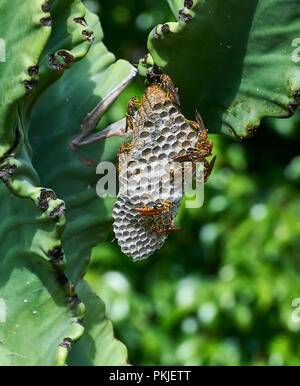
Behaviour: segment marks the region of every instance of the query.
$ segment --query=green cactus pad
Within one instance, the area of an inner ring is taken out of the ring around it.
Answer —
[[[0,224],[1,250],[0,271],[0,364],[15,365],[65,365],[69,351],[85,331],[84,315],[86,307],[74,288],[85,271],[91,249],[107,232],[105,225],[110,222],[107,207],[112,206],[109,200],[102,202],[95,194],[96,172],[89,170],[80,160],[80,154],[73,153],[68,145],[72,137],[77,131],[84,116],[131,71],[132,66],[124,61],[116,62],[114,57],[101,42],[103,36],[98,18],[86,11],[80,0],[47,2],[26,0],[12,6],[10,1],[3,1],[0,6],[1,17],[0,38],[5,38],[7,51],[5,56],[6,62],[0,62],[0,179]],[[101,339],[110,340],[119,354],[110,361],[125,362],[127,356],[125,347],[114,339],[111,328],[95,336],[95,344],[105,357],[106,350]],[[92,150],[101,159],[113,151],[104,152],[102,144]],[[91,46],[91,57],[86,57]],[[22,14],[28,22],[22,22]]]
[[[85,321],[86,334],[76,343],[69,354],[68,363],[69,365],[78,366],[105,366],[123,366],[128,364],[127,353],[126,347],[119,341],[116,338],[112,339],[113,333],[112,324],[105,316],[105,309],[104,304],[101,300],[91,289],[85,280],[80,280],[77,285],[76,289],[79,296],[86,306]]]
[[[153,61],[171,76],[181,95],[183,112],[192,119],[196,107],[203,117],[209,131],[220,133],[239,139],[251,135],[263,117],[287,117],[293,114],[297,105],[300,87],[299,53],[297,54],[300,10],[298,0],[292,0],[287,3],[280,0],[247,0],[242,3],[236,0],[195,0],[191,1],[177,0],[168,0],[169,4],[178,21],[157,25],[150,34],[148,41],[148,49]],[[146,59],[141,59],[139,67],[140,73],[145,75]]]

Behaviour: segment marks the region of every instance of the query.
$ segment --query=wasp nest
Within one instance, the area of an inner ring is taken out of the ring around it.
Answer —
[[[135,128],[131,142],[132,146],[119,154],[119,178],[120,188],[113,211],[114,222],[113,227],[115,235],[123,253],[132,257],[134,261],[147,258],[157,249],[161,248],[169,233],[176,230],[173,226],[174,220],[178,212],[184,193],[181,183],[181,179],[174,178],[177,174],[181,174],[181,165],[175,165],[171,158],[184,153],[187,147],[196,145],[197,141],[196,131],[192,129],[183,116],[164,90],[159,84],[154,84],[147,87],[134,121]],[[143,211],[147,214],[147,208],[163,208],[167,208],[154,216],[139,214]],[[159,231],[168,228],[169,232]],[[180,184],[175,183],[179,180]]]

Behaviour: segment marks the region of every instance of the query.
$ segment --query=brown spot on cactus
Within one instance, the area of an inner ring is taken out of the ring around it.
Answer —
[[[28,91],[29,92],[33,90],[36,85],[37,85],[38,81],[36,80],[30,79],[32,80],[24,80],[24,83],[23,81],[26,91]]]
[[[48,56],[48,60],[49,66],[55,70],[62,71],[64,71],[64,66],[59,63],[55,57],[56,56],[52,53],[51,52]]]
[[[48,251],[47,254],[50,258],[50,262],[54,265],[58,265],[63,259],[64,258],[64,254],[61,247],[56,247],[51,250]]]
[[[185,7],[189,9],[191,9],[193,6],[193,0],[185,0],[184,3],[184,7]]]
[[[0,168],[0,178],[4,181],[2,182],[7,182],[7,181],[12,174],[16,171],[17,167],[14,165],[5,165],[4,167]]]
[[[52,26],[52,18],[50,17],[44,17],[46,18],[42,18],[41,17],[40,22],[43,26],[49,27]]]
[[[170,28],[168,24],[164,24],[161,28],[161,31],[164,33],[169,33],[170,32]]]
[[[83,26],[87,26],[87,24],[84,18],[85,17],[76,17],[72,19],[73,21],[74,22],[78,24],[81,24]]]
[[[86,30],[84,30],[82,31],[82,35],[84,35],[89,42],[93,42],[94,38],[94,36],[93,32],[90,32]]]
[[[50,217],[53,218],[57,218],[61,217],[64,213],[66,209],[66,207],[64,203],[61,204],[61,205],[50,213]]]
[[[73,339],[69,337],[65,337],[67,338],[64,338],[62,342],[58,345],[61,347],[63,347],[69,350],[70,350],[71,347],[73,343]]]
[[[28,73],[30,77],[32,77],[38,74],[38,69],[39,69],[38,65],[34,65],[36,66],[30,66],[28,69]]]
[[[72,54],[64,50],[61,50],[56,53],[60,56],[61,56],[68,67],[72,65],[74,62],[74,58]]]
[[[183,9],[180,9],[178,15],[179,20],[180,20],[185,23],[188,23],[192,18],[191,14],[185,13],[184,7]]]
[[[44,13],[48,13],[50,10],[50,5],[48,1],[45,1],[41,6],[41,8]]]

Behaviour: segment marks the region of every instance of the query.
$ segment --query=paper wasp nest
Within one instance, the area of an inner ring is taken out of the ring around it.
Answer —
[[[157,234],[153,231],[153,225],[169,225],[176,216],[183,197],[181,182],[179,188],[174,183],[171,169],[175,170],[175,175],[181,172],[180,165],[174,166],[172,158],[185,152],[184,148],[196,145],[197,137],[195,132],[186,121],[184,117],[159,84],[148,86],[142,99],[142,103],[137,112],[135,120],[135,130],[132,138],[134,147],[130,151],[119,154],[119,176],[120,188],[113,211],[114,222],[113,227],[115,235],[123,253],[132,257],[134,261],[147,258],[157,249],[161,248],[167,237],[165,234],[161,235]],[[133,208],[140,207],[151,207],[155,204],[160,204],[167,200],[170,204],[170,212],[153,216],[142,216]],[[129,185],[123,189],[122,185],[126,186],[126,181]]]

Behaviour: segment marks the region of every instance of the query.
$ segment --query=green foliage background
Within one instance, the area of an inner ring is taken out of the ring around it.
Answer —
[[[300,365],[300,322],[293,321],[292,316],[296,308],[292,306],[293,299],[300,298],[300,199],[299,195],[300,175],[300,145],[299,136],[300,116],[297,112],[294,117],[287,119],[264,119],[257,133],[252,138],[239,142],[216,135],[210,136],[215,144],[214,152],[217,156],[217,163],[209,181],[205,186],[205,202],[201,209],[186,209],[183,204],[177,219],[177,225],[185,228],[184,232],[172,235],[163,247],[147,260],[135,263],[121,253],[117,244],[110,242],[114,234],[94,249],[90,266],[85,278],[106,304],[108,317],[112,320],[116,336],[127,345],[130,363],[137,365],[256,365]],[[124,58],[135,64],[146,52],[145,42],[149,32],[157,23],[175,20],[165,1],[149,0],[138,1],[128,0],[101,1],[91,0],[85,2],[86,6],[100,15],[105,36],[104,43],[119,58]],[[123,118],[127,100],[135,94],[142,95],[144,87],[142,79],[136,79],[109,110],[101,125]]]

